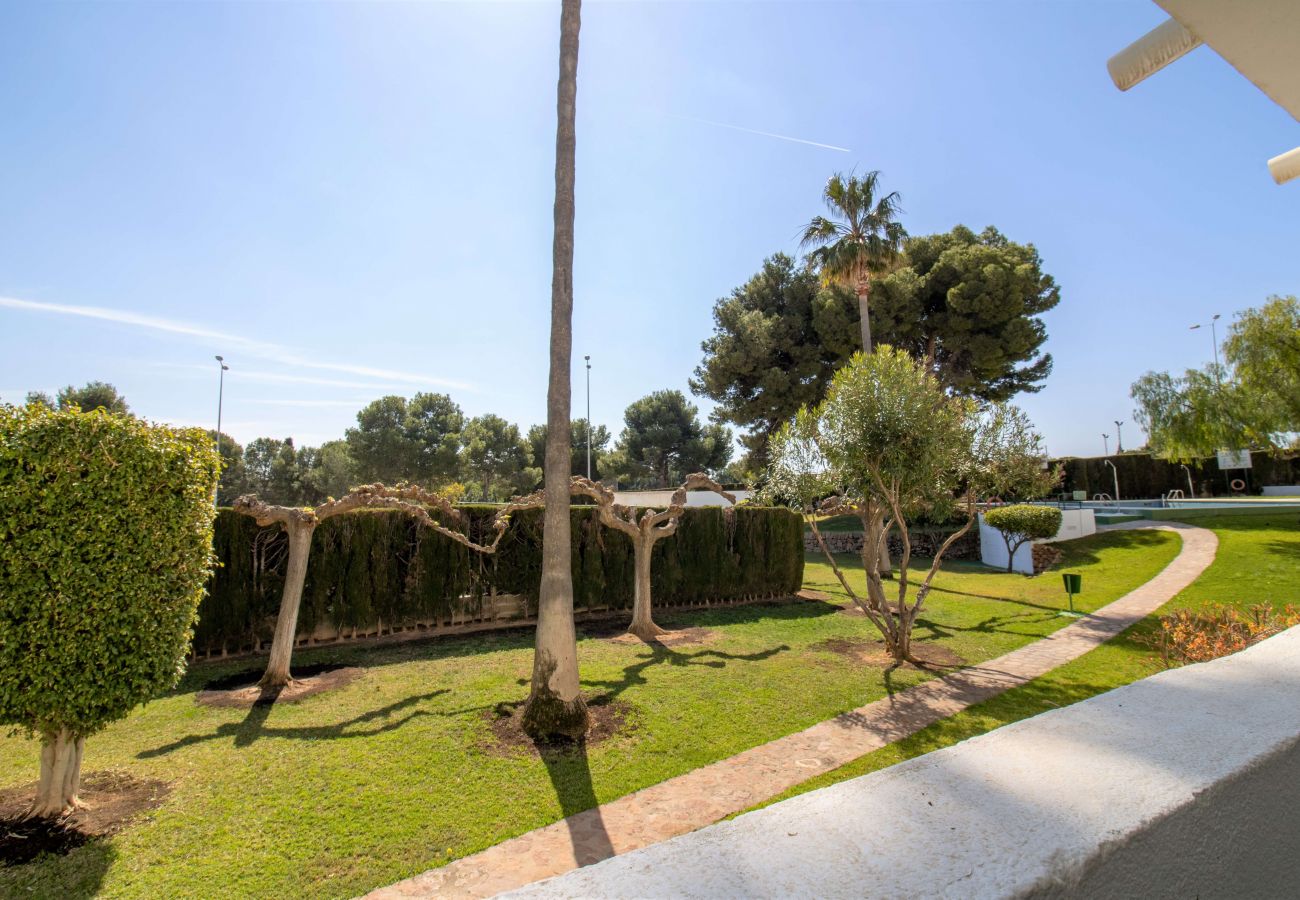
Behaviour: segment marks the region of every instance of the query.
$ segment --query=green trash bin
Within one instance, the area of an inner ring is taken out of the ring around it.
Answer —
[[[1062,573],[1064,587],[1067,593],[1069,600],[1069,611],[1060,613],[1062,615],[1077,616],[1082,615],[1075,612],[1073,605],[1073,596],[1077,593],[1081,593],[1082,589],[1082,575],[1078,573]]]

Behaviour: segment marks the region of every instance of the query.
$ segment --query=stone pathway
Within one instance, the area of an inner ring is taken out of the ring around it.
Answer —
[[[567,818],[367,895],[374,900],[405,898],[484,898],[704,827],[771,798],[796,785],[837,768],[879,748],[1076,659],[1160,607],[1197,578],[1214,559],[1218,538],[1208,529],[1177,523],[1140,521],[1097,529],[1103,531],[1151,527],[1179,532],[1183,545],[1180,554],[1155,578],[1108,605],[1042,639],[997,658],[918,685],[792,734]]]

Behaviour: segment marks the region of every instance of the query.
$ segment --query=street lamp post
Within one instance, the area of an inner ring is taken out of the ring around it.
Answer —
[[[1214,314],[1209,324],[1211,329],[1216,376],[1216,380],[1218,379],[1219,359],[1217,339],[1217,320],[1221,317],[1220,314]],[[1189,330],[1196,330],[1202,328],[1203,324],[1193,324]]]
[[[217,437],[218,449],[220,452],[220,445],[222,414],[224,379],[224,372],[229,370],[229,366],[224,363],[223,356],[218,355],[214,358],[220,364],[219,383],[219,399],[218,404]]]
[[[218,454],[219,478],[220,478],[222,439],[221,429],[224,386],[224,372],[229,370],[229,366],[225,364],[222,355],[216,355],[215,359],[219,364],[219,389],[216,443]],[[214,492],[214,505],[218,502],[219,484]]]
[[[591,370],[590,355],[585,355],[584,359],[586,363],[586,388],[587,392],[586,415],[586,469],[588,481],[592,477],[591,459],[591,439],[590,386],[590,374]]]
[[[1102,434],[1104,446],[1104,455],[1109,457],[1108,441],[1109,435],[1104,433]]]
[[[1122,426],[1123,422],[1119,420],[1115,420],[1115,424],[1117,428],[1117,454],[1123,453],[1122,438]]]

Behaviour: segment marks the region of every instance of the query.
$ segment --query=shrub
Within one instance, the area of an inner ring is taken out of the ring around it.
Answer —
[[[1184,664],[1207,661],[1234,653],[1290,627],[1300,624],[1300,610],[1290,604],[1279,612],[1268,606],[1258,605],[1251,607],[1247,615],[1235,608],[1219,605],[1200,612],[1182,610],[1160,617],[1160,631],[1146,638],[1146,642],[1159,650],[1163,665],[1167,668]]]
[[[1030,541],[1051,539],[1061,528],[1062,514],[1060,508],[1025,504],[992,508],[984,513],[984,522],[1001,533],[1008,550],[1007,572],[1012,572],[1015,552],[1024,544]]]
[[[33,814],[56,816],[75,804],[84,739],[178,681],[196,612],[210,568],[213,503],[219,462],[211,439],[198,429],[177,430],[106,412],[55,411],[41,405],[0,408],[0,723],[18,726],[43,738],[41,779]]]

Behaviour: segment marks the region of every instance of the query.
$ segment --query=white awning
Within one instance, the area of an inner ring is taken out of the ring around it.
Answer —
[[[1116,87],[1126,90],[1203,43],[1207,45],[1289,113],[1300,121],[1300,0],[1154,0],[1172,17],[1108,61],[1108,69]],[[1300,176],[1300,146],[1268,160],[1269,170],[1278,184]]]

